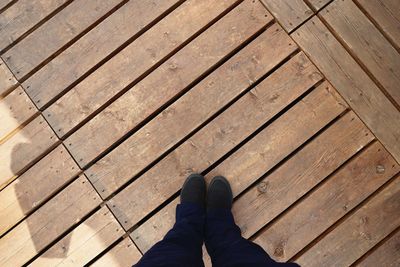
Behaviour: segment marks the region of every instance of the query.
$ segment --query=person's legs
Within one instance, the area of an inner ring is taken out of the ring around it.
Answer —
[[[297,266],[297,264],[289,263],[278,263],[273,260],[269,256],[261,247],[254,243],[243,238],[239,227],[235,224],[233,216],[231,212],[232,202],[232,193],[228,181],[222,177],[215,177],[210,184],[207,196],[207,208],[205,234],[205,244],[212,261],[213,267],[252,266]]]
[[[204,239],[205,209],[205,183],[204,178],[200,175],[195,174],[188,177],[181,191],[181,204],[178,205],[176,211],[176,222],[174,226],[166,235],[163,240],[154,245],[150,250],[145,253],[140,261],[135,266],[139,267],[156,266],[192,266],[196,267],[204,265],[202,258],[202,246]]]

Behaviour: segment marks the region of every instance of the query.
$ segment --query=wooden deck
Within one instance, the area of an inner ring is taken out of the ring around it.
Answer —
[[[244,236],[261,245],[277,261],[294,261],[303,266],[400,266],[400,6],[396,0],[220,0],[34,0],[0,0],[0,266],[50,266],[59,265],[130,266],[168,231],[174,221],[174,209],[179,200],[179,190],[186,176],[192,172],[202,172],[209,181],[216,174],[227,176],[231,183],[235,198],[233,212]],[[210,266],[207,254],[204,261]]]

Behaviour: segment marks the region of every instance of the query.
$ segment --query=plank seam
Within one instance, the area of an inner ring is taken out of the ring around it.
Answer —
[[[0,9],[0,14],[10,7],[18,1],[19,0],[14,0],[10,2]]]

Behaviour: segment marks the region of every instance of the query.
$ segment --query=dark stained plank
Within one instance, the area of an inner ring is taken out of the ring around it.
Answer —
[[[395,267],[400,266],[400,231],[398,231],[383,243],[370,254],[365,258],[358,264],[355,266],[364,267],[373,267],[380,266],[391,267]]]
[[[80,170],[63,145],[61,143],[59,146],[34,165],[0,192],[0,235],[13,226],[26,216],[30,212],[44,201],[56,191],[77,175]]]
[[[396,45],[399,50],[400,46],[400,6],[398,0],[373,0],[375,1],[367,0],[356,0],[357,3],[368,13],[370,18],[378,24],[380,28],[391,41]]]
[[[2,59],[1,57],[0,60],[0,97],[1,97],[8,93],[17,86],[17,82],[18,83],[16,79],[7,66]]]
[[[57,51],[83,31],[89,27],[123,0],[110,0],[106,1],[98,0],[76,0],[69,5],[17,44],[3,54],[3,58],[11,70],[18,79],[22,78],[50,56]],[[31,16],[32,12],[26,12]]]
[[[141,144],[136,147],[136,154],[129,154],[137,159],[130,158],[139,166],[141,162],[149,162],[170,148],[221,108],[247,89],[252,82],[257,80],[295,51],[296,48],[291,40],[278,25],[270,28],[249,45],[194,87],[186,94],[131,137],[129,143]],[[177,77],[176,87],[170,86],[166,87],[160,86],[153,89],[151,95],[161,95],[153,100],[146,99],[150,94],[144,86],[141,94],[134,86],[132,93],[123,96],[108,107],[101,113],[66,140],[68,147],[75,159],[81,160],[83,166],[92,160],[130,130],[139,124],[143,118],[153,110],[152,106],[159,106],[166,99],[159,99],[168,90],[174,90],[184,87],[181,83],[184,78]],[[128,108],[137,101],[136,109]],[[95,135],[94,132],[104,132],[108,134]],[[143,115],[139,114],[139,109],[143,109]],[[117,114],[111,117],[110,113]],[[109,131],[112,124],[113,130]]]
[[[399,88],[400,80],[400,55],[395,49],[372,23],[352,1],[347,0],[345,1],[335,1],[321,11],[320,13],[323,19],[329,24],[332,29],[345,44],[349,48],[351,52],[371,73],[400,107],[400,92]]]
[[[28,0],[20,0],[0,14],[0,36],[2,36],[0,43],[0,51],[8,46],[43,19],[65,3],[68,1],[66,0],[40,0],[36,1]]]
[[[330,2],[333,0],[305,0],[303,1],[307,2],[313,7],[314,11],[318,11]]]
[[[307,251],[295,261],[302,266],[349,266],[382,239],[400,225],[400,176],[397,176],[384,190],[380,192],[353,214],[329,233],[321,240]]]
[[[292,31],[302,23],[306,20],[313,15],[313,11],[307,6],[303,0],[282,0],[278,1],[272,0],[260,0],[267,8],[276,18],[285,30],[290,33]]]
[[[50,124],[56,129],[58,135],[63,136],[115,96],[133,82],[137,81],[149,70],[176,49],[184,42],[231,6],[234,0],[218,1],[218,5],[214,5],[215,1],[194,0],[186,2],[166,17],[162,21],[136,40],[72,89],[56,102],[44,111]],[[238,45],[246,37],[245,28],[249,32],[253,32],[271,18],[260,18],[260,13],[265,14],[260,4],[252,4],[254,12],[249,12],[249,0],[237,7],[228,17],[228,23],[226,16],[209,30],[194,41],[190,47],[180,51],[180,55],[189,50],[193,50],[194,45],[200,45],[202,52],[206,54],[211,52],[208,48],[214,47],[218,43],[222,44],[215,51],[222,53],[211,57],[207,62],[217,59],[217,56],[223,57],[225,53]],[[187,57],[181,58],[181,62],[177,62],[172,59],[164,63],[164,67],[158,68],[140,84],[150,83],[151,87],[158,81],[157,86],[169,84],[164,78],[173,79],[185,64],[191,64],[190,57],[186,53]],[[234,27],[233,16],[248,12],[254,14],[253,22],[247,27],[243,25],[236,30],[231,28],[228,32],[220,33],[221,27],[227,24]],[[240,37],[232,38],[240,32]],[[139,84],[133,91],[138,90]],[[227,47],[220,47],[223,43]],[[229,38],[223,41],[222,37]],[[149,94],[152,90],[147,89]]]
[[[20,266],[29,260],[48,245],[69,228],[80,220],[97,206],[101,203],[101,199],[85,177],[82,176],[70,185],[14,228],[6,235],[0,239],[0,266]],[[68,251],[69,243],[65,247]]]
[[[4,138],[5,138],[34,116],[38,111],[21,86],[19,86],[4,98],[0,100],[0,114],[1,112],[0,121],[0,144],[4,142]]]
[[[67,266],[83,266],[102,252],[110,245],[125,233],[119,224],[106,206],[103,207],[84,221],[77,227],[50,248],[43,254],[32,262],[29,266],[58,266],[62,265]],[[57,258],[53,256],[57,254]]]
[[[355,207],[391,178],[400,170],[400,166],[395,161],[379,142],[375,142],[359,155],[348,163],[331,177],[320,187],[309,195],[297,205],[282,216],[256,238],[255,242],[262,246],[269,254],[273,258],[278,261],[287,261],[299,252],[349,211]],[[341,238],[349,238],[348,234]],[[383,172],[376,170],[383,168]],[[318,266],[331,266],[322,264]],[[269,209],[265,209],[267,214]]]
[[[279,69],[238,100],[221,114],[165,157],[152,168],[111,199],[108,204],[124,228],[128,229],[161,204],[180,189],[184,180],[189,173],[203,171],[228,152],[293,101],[309,90],[309,88],[322,77],[312,73],[309,78],[304,81],[302,75],[288,76],[284,70]],[[109,174],[109,176],[118,179],[129,176],[130,170],[128,164],[132,161],[125,161],[124,173]],[[304,82],[297,82],[300,78]],[[102,166],[99,163],[98,168]]]
[[[336,101],[336,97],[325,89],[327,84],[325,82],[278,119],[235,152],[207,174],[206,178],[209,182],[214,175],[224,175],[229,179],[235,197],[241,193],[249,186],[262,176],[319,130],[327,124],[336,116],[343,112],[345,107]],[[156,242],[160,240],[173,224],[175,219],[175,207],[178,202],[178,197],[176,199],[132,232],[131,237],[142,251],[146,251]],[[367,140],[363,132],[353,137],[360,137],[359,141],[353,142],[357,148]],[[279,176],[276,180],[293,178],[294,174],[299,175],[295,170],[292,174],[288,172]],[[285,169],[290,170],[305,166],[295,161],[295,164],[291,164]],[[327,145],[318,141],[318,147],[326,149]],[[335,151],[338,157],[331,160],[339,160],[341,157],[340,153]],[[277,202],[285,203],[281,199],[277,197]],[[257,215],[253,214],[251,216],[257,220]],[[288,183],[282,183],[281,186],[288,185]],[[294,188],[300,189],[302,184]],[[349,153],[353,150],[349,146]],[[339,140],[344,141],[340,136]],[[306,160],[303,157],[302,162]],[[251,208],[251,205],[245,208]],[[243,232],[246,235],[248,231]],[[323,166],[328,169],[326,165]]]
[[[112,266],[125,267],[129,267],[138,262],[142,255],[129,237],[127,237],[121,241],[109,251],[92,264],[91,266],[96,267],[107,267]]]
[[[34,161],[51,149],[51,147],[55,145],[58,140],[56,136],[52,130],[41,115],[30,122],[19,131],[0,145],[0,189],[1,189],[11,182],[26,168]]]
[[[400,163],[400,127],[392,127],[395,125],[400,125],[400,113],[375,84],[327,29],[317,17],[314,17],[292,34],[292,36],[295,40],[342,96],[378,139],[394,157]]]
[[[79,78],[130,38],[137,34],[151,22],[172,6],[181,0],[168,0],[164,1],[150,0],[132,0],[127,3],[108,17],[94,28],[35,73],[22,84],[26,91],[38,107],[41,108],[56,97]]]

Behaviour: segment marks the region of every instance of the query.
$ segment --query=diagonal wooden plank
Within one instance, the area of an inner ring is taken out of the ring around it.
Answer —
[[[19,266],[25,263],[42,250],[59,236],[85,216],[101,203],[101,199],[85,177],[81,176],[65,189],[19,224],[8,233],[0,239],[0,266]],[[70,243],[65,243],[67,249]],[[57,258],[57,255],[52,256]]]
[[[0,235],[16,224],[35,208],[39,206],[44,201],[78,174],[79,169],[76,164],[63,145],[60,145],[24,173],[0,192]]]
[[[127,89],[131,84],[138,81],[170,54],[207,25],[226,11],[232,4],[234,0],[218,1],[218,5],[214,5],[215,1],[192,0],[184,3],[161,21],[85,79],[43,112],[59,136],[64,136],[80,123],[92,115],[100,108]],[[211,52],[206,48],[211,48],[219,42],[226,46],[216,50],[219,54],[210,54],[210,58],[204,57],[209,62],[225,55],[225,51],[229,51],[241,43],[248,35],[244,32],[253,32],[271,18],[261,18],[265,13],[259,5],[252,4],[253,8],[249,8],[249,1],[246,1],[231,14],[245,13],[252,9],[255,17],[247,28],[244,24],[236,30],[232,28],[223,34],[219,31],[226,23],[234,27],[233,15],[229,15],[230,23],[226,21],[226,17],[213,26],[210,34],[208,30],[202,37],[196,39],[195,44],[199,45],[205,55]],[[181,62],[176,62],[172,59],[165,63],[163,68],[157,68],[155,73],[151,73],[142,84],[152,84],[161,79],[161,84],[168,84],[165,78],[173,79],[175,72],[179,72],[184,64],[191,64],[188,54]],[[148,88],[145,92],[152,92]],[[209,40],[215,40],[208,43]]]
[[[0,14],[0,36],[2,36],[0,43],[0,51],[12,44],[15,40],[19,38],[25,33],[39,22],[55,11],[63,5],[69,1],[65,0],[41,0],[37,1],[25,0],[19,0],[19,1],[6,10]]]
[[[328,30],[317,17],[313,17],[291,35],[299,45],[338,91],[351,107],[369,128],[372,132],[399,163],[400,161],[400,127],[392,127],[400,124],[400,113],[386,97],[381,91]]]
[[[321,11],[320,14],[325,21],[329,24],[331,28],[342,42],[346,45],[351,52],[368,70],[383,87],[386,91],[400,107],[400,91],[398,87],[400,83],[400,55],[395,49],[372,23],[352,1],[335,1]]]
[[[358,210],[343,222],[330,232],[321,240],[308,250],[295,261],[302,266],[330,266],[334,265],[341,266],[349,266],[382,239],[400,225],[400,176],[397,176],[385,189],[371,199]]]
[[[167,0],[163,1],[149,0],[131,0],[116,11],[94,28],[35,73],[22,84],[28,94],[39,108],[43,107],[55,98],[74,82],[81,77],[107,56],[131,38],[137,35],[158,17],[182,0]],[[182,24],[182,28],[187,26]]]
[[[270,28],[245,48],[212,73],[132,136],[129,142],[140,144],[136,147],[135,160],[139,166],[140,162],[149,163],[202,124],[208,118],[222,107],[231,101],[250,86],[252,82],[257,80],[295,51],[292,41],[277,24],[276,25]],[[132,93],[123,96],[72,135],[65,140],[71,154],[84,165],[89,163],[130,130],[138,125],[143,118],[163,102],[167,91],[185,87],[181,83],[183,79],[176,75],[177,82],[165,87],[161,86],[149,93],[148,87],[132,88]],[[100,135],[94,133],[105,132],[108,130],[106,134]],[[130,108],[135,102],[135,109]],[[109,131],[111,124],[114,130]],[[138,112],[143,109],[143,115]]]
[[[320,10],[330,2],[333,0],[304,0],[304,1],[309,3],[314,10],[314,11],[318,11]]]
[[[256,238],[255,242],[261,245],[275,260],[282,261],[287,261],[299,252],[343,216],[359,204],[371,194],[396,174],[400,170],[400,166],[395,161],[379,142],[375,142],[353,160],[347,164],[331,177],[320,187],[309,195],[297,205],[282,216]],[[377,168],[384,168],[385,172],[377,171]],[[344,240],[349,236],[343,236]]]
[[[7,66],[2,59],[1,57],[0,60],[0,97],[4,96],[16,87],[18,83],[16,79]]]
[[[109,205],[114,213],[125,229],[128,229],[179,190],[184,180],[189,173],[203,171],[240,143],[279,112],[306,92],[318,81],[312,74],[304,81],[302,76],[287,76],[284,68],[283,70],[275,72],[242,97],[216,118],[165,157],[156,165],[140,177],[109,201]],[[129,177],[129,167],[124,172],[120,172],[109,177]],[[300,78],[304,82],[297,82]]]
[[[244,191],[249,186],[271,169],[334,118],[344,111],[345,107],[338,103],[335,97],[325,90],[326,83],[321,85],[310,94],[261,132],[207,174],[206,180],[210,181],[214,175],[224,175],[229,179],[235,197]],[[147,251],[155,242],[159,241],[172,226],[175,219],[175,207],[178,202],[178,197],[176,199],[132,232],[131,237],[142,251]],[[271,174],[268,178],[274,176],[277,182],[284,178],[288,180],[280,184],[289,186],[289,182],[298,172],[290,170],[301,167],[305,168],[311,164],[297,164],[296,158],[302,158],[298,161],[306,162],[304,158],[296,155],[280,169],[286,170],[277,175]],[[353,137],[362,137],[352,146],[346,147],[347,143],[340,148],[347,151],[341,153],[340,149],[334,150],[338,156],[333,160],[342,161],[346,160],[346,154],[356,150],[366,139],[363,132]],[[326,138],[324,133],[322,137],[318,138],[318,144],[309,146],[326,149],[328,145],[319,140],[332,140]],[[282,199],[276,194],[276,204],[281,203],[283,207],[288,203],[284,201],[286,196],[282,193]],[[244,235],[248,236],[251,231],[250,227],[242,227]],[[235,215],[240,218],[241,209],[234,208]],[[250,218],[257,220],[257,214],[253,213]],[[233,206],[239,205],[242,209],[239,198]],[[327,165],[323,165],[322,169],[330,170]],[[301,190],[300,186],[290,188]],[[251,204],[244,208],[251,208]],[[314,150],[317,155],[321,154]],[[344,141],[340,136],[339,140]]]
[[[83,266],[99,254],[120,237],[121,237],[124,231],[106,206],[103,207],[83,222],[77,227],[51,247],[31,263],[30,266]]]
[[[102,267],[117,266],[122,267],[126,266],[127,267],[138,262],[142,255],[136,247],[129,237],[127,237],[120,242],[109,251],[92,264],[91,266],[98,267]]]
[[[123,0],[110,0],[106,1],[98,0],[76,0],[69,5],[25,38],[3,54],[3,58],[15,76],[19,79],[25,76],[41,63],[68,43],[89,27],[94,23],[100,19]],[[32,13],[28,12],[29,16]]]

